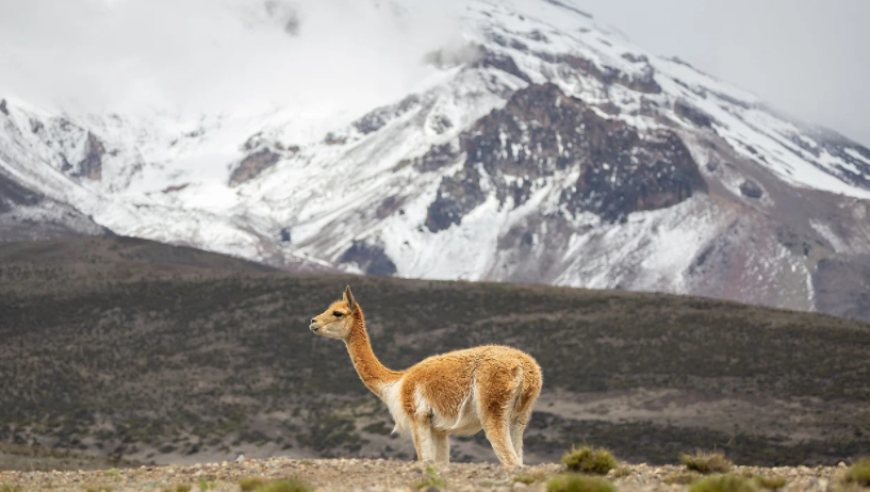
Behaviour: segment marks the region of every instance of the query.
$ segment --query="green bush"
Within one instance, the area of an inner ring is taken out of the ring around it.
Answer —
[[[579,448],[574,448],[563,456],[561,461],[570,471],[589,474],[605,475],[611,470],[616,467],[617,461],[610,452],[605,449],[585,447]]]
[[[600,478],[586,476],[574,473],[556,475],[547,482],[547,492],[616,492],[615,487],[607,480]]]
[[[697,452],[692,455],[681,455],[680,460],[689,470],[696,471],[703,474],[720,473],[724,473],[730,471],[732,464],[722,453],[711,453]]]

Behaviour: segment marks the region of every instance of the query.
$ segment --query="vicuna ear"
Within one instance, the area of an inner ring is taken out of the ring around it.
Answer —
[[[350,310],[355,311],[356,303],[351,291],[349,284],[344,293],[344,301],[347,303]]]

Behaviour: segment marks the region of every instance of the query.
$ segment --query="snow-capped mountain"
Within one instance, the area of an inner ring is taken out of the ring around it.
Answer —
[[[652,55],[602,26],[569,0],[470,0],[460,4],[460,41],[430,47],[416,68],[411,90],[395,92],[384,105],[375,96],[366,110],[336,108],[326,100],[273,106],[263,111],[228,109],[194,114],[145,107],[122,112],[67,111],[0,94],[0,183],[11,182],[59,206],[68,206],[116,233],[194,246],[278,265],[309,262],[360,272],[422,278],[536,282],[578,287],[652,290],[708,296],[870,320],[870,150],[832,132],[793,121],[746,92],[715,79],[678,60]],[[292,6],[271,0],[262,4],[257,28],[277,28],[290,37],[305,37],[306,17]],[[410,6],[389,1],[381,7],[400,20]],[[25,206],[12,200],[4,213]],[[252,22],[249,11],[239,22]]]

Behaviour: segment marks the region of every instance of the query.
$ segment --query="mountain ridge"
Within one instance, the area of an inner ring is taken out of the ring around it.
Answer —
[[[137,115],[75,115],[43,110],[9,98],[0,117],[0,166],[26,187],[82,211],[100,225],[121,234],[195,246],[279,266],[303,260],[352,272],[419,278],[487,280],[693,294],[869,320],[861,295],[870,288],[870,150],[835,133],[799,124],[766,107],[757,97],[707,76],[681,61],[652,55],[608,31],[571,3],[545,0],[473,1],[461,3],[462,44],[438,47],[423,58],[428,70],[415,89],[361,115],[311,117],[279,107],[260,116],[216,114],[186,119],[158,111]],[[304,15],[295,35],[306,36]]]

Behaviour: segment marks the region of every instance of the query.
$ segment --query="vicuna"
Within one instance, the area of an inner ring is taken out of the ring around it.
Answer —
[[[430,357],[403,371],[394,371],[383,366],[372,350],[362,310],[347,286],[341,301],[333,302],[326,311],[311,320],[310,329],[320,336],[344,340],[354,366],[364,384],[387,405],[396,425],[395,431],[412,435],[418,459],[422,461],[449,462],[449,434],[472,435],[483,429],[501,463],[506,466],[521,466],[523,462],[523,434],[542,386],[542,371],[534,359],[524,352],[504,346],[482,346]]]

